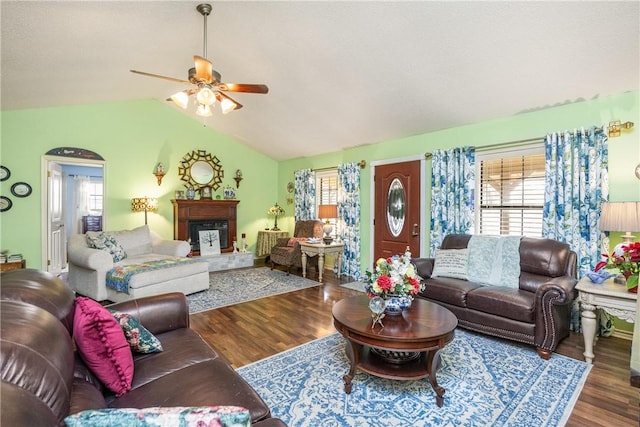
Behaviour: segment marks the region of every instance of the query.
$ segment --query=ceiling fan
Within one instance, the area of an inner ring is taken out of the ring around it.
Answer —
[[[212,8],[211,4],[200,4],[195,8],[204,18],[204,37],[203,56],[194,55],[195,67],[188,70],[188,80],[164,76],[136,70],[129,70],[133,73],[195,86],[176,93],[170,96],[166,101],[172,101],[183,109],[187,108],[190,96],[196,94],[195,98],[198,105],[196,112],[199,116],[208,117],[212,115],[211,107],[217,100],[220,104],[223,114],[242,108],[242,104],[223,92],[239,92],[264,94],[268,93],[268,86],[261,84],[222,83],[221,74],[213,69],[212,63],[206,58],[207,50],[207,17],[211,12]]]

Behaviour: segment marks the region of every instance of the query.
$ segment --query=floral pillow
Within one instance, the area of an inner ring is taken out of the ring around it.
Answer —
[[[131,348],[131,350],[140,353],[151,353],[164,351],[160,342],[151,332],[150,332],[134,317],[126,313],[110,310],[111,313],[120,325]]]
[[[249,411],[244,408],[232,406],[212,406],[210,407],[156,407],[140,409],[128,408],[117,409],[113,408],[105,409],[87,410],[68,416],[64,420],[68,427],[93,427],[116,426],[138,427],[177,426],[191,427],[210,426],[233,427],[251,427],[251,419]]]
[[[126,258],[127,257],[124,249],[114,237],[104,232],[87,232],[86,237],[87,243],[90,248],[102,250],[109,252],[112,256],[114,263]]]

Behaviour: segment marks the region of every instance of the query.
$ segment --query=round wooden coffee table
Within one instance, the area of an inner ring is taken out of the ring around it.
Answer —
[[[445,308],[431,302],[418,298],[414,299],[411,307],[400,315],[386,315],[383,320],[384,328],[377,324],[372,328],[373,322],[372,313],[369,308],[369,298],[365,295],[344,298],[334,305],[332,312],[336,329],[347,339],[350,345],[346,346],[346,352],[351,364],[349,372],[343,376],[345,393],[351,393],[353,380],[357,369],[379,377],[397,380],[413,380],[427,377],[436,394],[436,402],[439,407],[443,405],[445,389],[437,384],[436,373],[440,366],[439,350],[453,340],[458,321],[454,314]]]

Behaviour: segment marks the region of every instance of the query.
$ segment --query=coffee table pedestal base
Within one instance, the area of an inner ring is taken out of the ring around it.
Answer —
[[[352,381],[358,369],[378,377],[395,380],[415,380],[428,377],[431,385],[436,395],[436,402],[438,407],[442,407],[444,402],[445,389],[438,385],[436,377],[437,370],[440,368],[441,362],[439,354],[440,349],[437,348],[419,353],[419,357],[404,361],[396,361],[392,362],[386,361],[383,358],[371,351],[372,348],[352,341],[349,341],[345,349],[346,354],[350,361],[350,369],[348,373],[343,376],[344,386],[345,393],[350,394],[352,390]]]

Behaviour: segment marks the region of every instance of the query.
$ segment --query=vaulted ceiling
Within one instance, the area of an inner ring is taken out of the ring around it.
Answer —
[[[640,89],[640,1],[556,2],[316,1],[217,1],[208,20],[208,56],[224,82],[268,84],[269,94],[232,94],[245,107],[224,116],[218,111],[205,124],[277,160],[308,156],[509,116],[562,104],[597,98]],[[1,109],[8,110],[154,98],[164,103],[167,96],[185,88],[182,84],[129,73],[130,68],[186,80],[194,55],[203,55],[203,18],[196,10],[199,1],[1,1]],[[202,121],[191,108],[183,113]]]

